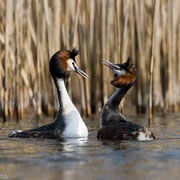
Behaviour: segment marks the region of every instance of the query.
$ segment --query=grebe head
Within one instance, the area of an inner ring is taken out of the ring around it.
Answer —
[[[123,87],[124,86],[130,85],[134,83],[136,79],[136,69],[133,64],[131,58],[128,58],[127,62],[123,64],[114,64],[108,61],[104,60],[102,63],[113,70],[114,72],[114,77],[115,79],[111,81],[111,84],[119,88]]]
[[[50,63],[49,65],[51,74],[53,77],[62,78],[66,78],[69,72],[75,72],[79,74],[85,78],[88,78],[88,75],[80,69],[76,63],[75,57],[79,54],[79,51],[74,48],[75,49],[69,50],[61,50],[55,53],[51,58]]]

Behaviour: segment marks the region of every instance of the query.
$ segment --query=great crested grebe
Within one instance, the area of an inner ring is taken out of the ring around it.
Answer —
[[[110,68],[114,71],[114,75],[115,79],[111,81],[111,84],[118,88],[115,92],[108,100],[104,106],[101,113],[100,122],[101,127],[98,131],[97,136],[98,139],[117,139],[136,140],[151,140],[155,139],[155,137],[153,133],[147,128],[143,126],[137,125],[130,122],[126,121],[122,114],[120,112],[119,105],[121,101],[127,92],[133,85],[136,79],[137,73],[136,74],[136,69],[133,65],[132,61],[129,57],[127,61],[127,62],[123,64],[114,64],[105,60],[102,63]]]
[[[78,52],[75,48],[71,50],[61,50],[55,53],[51,58],[49,65],[51,75],[55,83],[57,90],[59,102],[60,108],[59,106],[59,111],[56,119],[55,122],[33,129],[22,131],[19,130],[13,131],[9,133],[9,137],[15,137],[30,138],[28,137],[37,138],[52,138],[71,137],[69,138],[87,137],[88,135],[88,130],[78,111],[72,102],[67,92],[65,85],[64,80],[67,76],[68,72],[75,72],[79,74],[85,78],[88,78],[88,75],[81,70],[77,65],[75,60],[75,56],[79,55],[79,50]]]

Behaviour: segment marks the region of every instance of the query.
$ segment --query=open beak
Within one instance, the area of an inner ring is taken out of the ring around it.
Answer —
[[[83,77],[88,79],[89,77],[86,73],[79,68],[76,63],[73,63],[74,71]]]
[[[101,63],[110,68],[113,70],[116,70],[120,68],[116,65],[106,60],[103,60]]]
[[[89,77],[87,74],[77,67],[75,68],[75,72],[82,76],[83,77],[88,79]]]

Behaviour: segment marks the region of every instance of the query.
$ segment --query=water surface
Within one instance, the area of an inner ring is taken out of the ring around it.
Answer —
[[[157,138],[156,140],[147,142],[131,141],[108,140],[98,141],[95,136],[99,126],[99,121],[97,117],[93,117],[85,120],[89,130],[89,139],[67,139],[59,140],[37,139],[31,139],[9,138],[7,136],[8,132],[14,129],[25,129],[35,127],[51,121],[53,119],[46,118],[40,123],[29,118],[24,122],[17,123],[13,121],[9,123],[1,123],[0,130],[0,179],[38,179],[50,180],[63,179],[67,180],[76,179],[80,180],[89,179],[101,179],[105,180],[124,179],[128,180],[141,179],[179,179],[180,165],[180,114],[174,115],[162,116],[154,117],[152,129]],[[130,120],[139,124],[147,125],[147,118],[138,116],[140,117],[126,117]]]

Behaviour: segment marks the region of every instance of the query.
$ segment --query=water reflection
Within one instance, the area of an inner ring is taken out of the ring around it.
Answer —
[[[96,138],[96,133],[99,126],[99,118],[86,121],[89,129],[89,138],[71,139],[69,138],[57,140],[39,139],[21,139],[17,138],[13,139],[6,136],[11,129],[22,129],[22,125],[25,130],[31,127],[33,123],[28,124],[11,124],[6,123],[1,125],[0,138],[0,173],[6,173],[10,179],[39,179],[40,177],[44,179],[124,179],[170,179],[173,175],[174,179],[179,178],[180,164],[180,120],[179,115],[171,115],[169,116],[160,116],[154,117],[152,131],[156,134],[157,139],[153,141],[143,142],[134,141],[104,140],[98,141]],[[147,118],[142,116],[137,117],[128,117],[130,121],[145,125],[147,125]],[[34,126],[39,126],[42,124],[38,124]]]
[[[106,146],[113,149],[113,150],[118,151],[123,150],[127,150],[129,147],[128,143],[125,142],[127,141],[113,140],[103,140],[99,141],[102,143],[102,146]]]
[[[65,151],[70,152],[77,151],[78,148],[78,151],[81,151],[84,146],[85,146],[88,141],[88,138],[74,138],[76,139],[70,138],[64,138],[66,139],[62,139],[61,142],[62,145],[59,149],[59,151]]]

